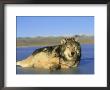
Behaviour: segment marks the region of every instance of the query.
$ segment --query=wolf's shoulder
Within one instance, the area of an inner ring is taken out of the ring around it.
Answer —
[[[45,52],[52,53],[54,51],[59,51],[61,46],[59,45],[56,45],[52,46],[48,46],[36,49],[32,54],[33,56],[40,52]]]

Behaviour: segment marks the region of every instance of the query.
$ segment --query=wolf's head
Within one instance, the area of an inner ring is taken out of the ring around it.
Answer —
[[[61,40],[62,50],[63,56],[68,60],[76,60],[77,59],[77,55],[78,57],[81,53],[80,49],[81,49],[79,42],[73,37],[71,38],[66,38]]]

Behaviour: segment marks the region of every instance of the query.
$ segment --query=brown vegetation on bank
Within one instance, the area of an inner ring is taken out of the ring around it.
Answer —
[[[36,37],[32,38],[28,37],[22,38],[17,38],[16,43],[17,47],[22,46],[44,46],[55,45],[59,44],[60,40],[66,37],[53,37],[49,36],[51,37]],[[94,37],[92,36],[79,36],[81,37],[77,37],[79,38],[79,42],[82,44],[94,44]]]

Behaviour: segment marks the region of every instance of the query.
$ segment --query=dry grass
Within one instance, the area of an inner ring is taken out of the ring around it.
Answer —
[[[44,46],[55,45],[60,44],[60,40],[66,37],[36,37],[34,38],[17,38],[17,43],[16,41],[17,46]],[[93,36],[91,37],[87,36],[89,37],[83,37],[85,36],[81,37],[83,36],[79,37],[79,42],[82,44],[93,44],[94,42],[94,37]]]

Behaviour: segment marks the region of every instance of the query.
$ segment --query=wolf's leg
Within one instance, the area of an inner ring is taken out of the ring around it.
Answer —
[[[62,64],[61,67],[63,69],[69,69],[71,67],[65,64]]]
[[[49,68],[51,72],[52,71],[57,70],[61,68],[61,65],[59,64],[55,64],[57,65],[53,65]]]
[[[71,67],[78,67],[79,63],[79,61],[76,61],[74,65]]]

